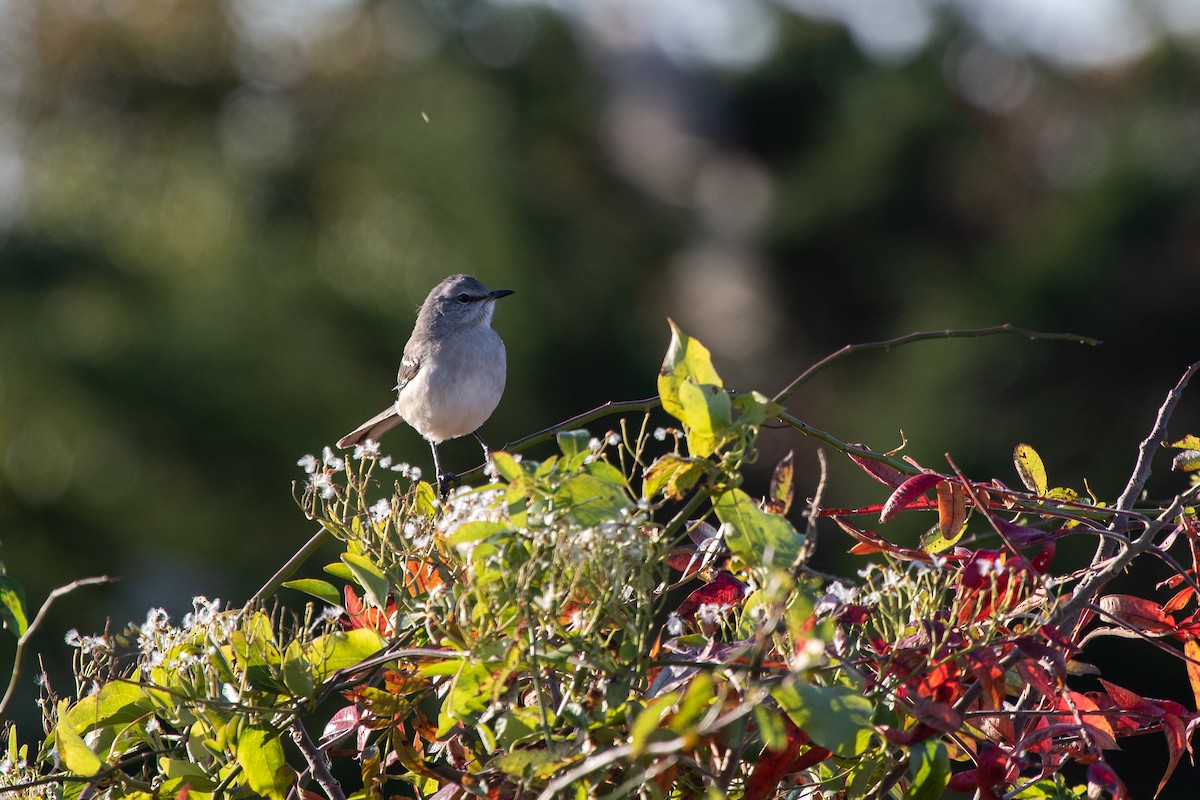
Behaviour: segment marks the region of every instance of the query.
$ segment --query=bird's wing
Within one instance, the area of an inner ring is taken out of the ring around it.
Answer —
[[[417,374],[421,365],[421,361],[417,356],[407,353],[403,357],[398,372],[396,390],[400,392]]]

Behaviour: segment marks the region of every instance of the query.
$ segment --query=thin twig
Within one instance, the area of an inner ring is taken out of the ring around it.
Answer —
[[[809,503],[805,533],[805,540],[800,550],[796,566],[804,565],[810,562],[817,548],[818,529],[817,524],[824,493],[826,489],[828,476],[828,465],[824,450],[819,447],[816,452],[819,468],[819,476],[815,492]]]
[[[6,711],[18,685],[25,648],[29,640],[40,627],[52,604],[58,599],[84,586],[115,582],[112,578],[105,576],[96,576],[77,580],[52,590],[33,619],[18,640],[9,682],[3,697],[0,701],[0,719],[4,718]]]
[[[788,384],[772,399],[777,403],[783,403],[805,382],[833,362],[854,352],[885,350],[921,341],[956,338],[971,338],[1005,334],[1021,335],[1033,340],[1059,340],[1094,346],[1101,343],[1099,339],[1068,333],[1047,333],[1030,330],[1007,324],[975,329],[969,329],[917,332],[884,341],[846,345],[812,365]]]
[[[346,800],[345,796],[337,779],[331,774],[326,754],[319,749],[297,717],[291,724],[292,737],[308,765],[313,777],[325,792],[329,800]]]
[[[1154,427],[1150,433],[1140,444],[1135,468],[1115,507],[1121,511],[1129,510],[1141,494],[1151,474],[1153,457],[1166,435],[1167,426],[1176,406],[1191,378],[1200,367],[1200,362],[1196,362],[1187,369],[1177,384],[1168,394],[1158,411]],[[1105,538],[1098,545],[1092,563],[1097,564],[1111,557],[1115,551],[1115,544]]]

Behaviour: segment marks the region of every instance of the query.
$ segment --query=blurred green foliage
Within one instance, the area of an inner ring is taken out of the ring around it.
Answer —
[[[1031,441],[1065,480],[1114,495],[1163,394],[1198,353],[1194,310],[1200,284],[1200,50],[1186,34],[1159,35],[1136,55],[1077,71],[981,32],[955,8],[905,4],[937,18],[924,42],[891,54],[859,50],[859,33],[763,0],[734,15],[723,58],[706,59],[639,26],[638,4],[551,5],[434,0],[53,0],[0,5],[0,529],[3,559],[36,601],[55,585],[100,572],[124,578],[114,594],[47,625],[51,631],[137,616],[150,604],[183,610],[194,593],[244,599],[309,535],[288,494],[298,456],[319,450],[385,399],[418,303],[437,279],[460,270],[518,292],[495,321],[509,348],[510,388],[483,435],[498,445],[607,400],[651,395],[669,314],[707,343],[729,385],[771,391],[836,347],[926,329],[1011,323],[1101,337],[1101,349],[1002,339],[935,343],[843,362],[792,398],[790,410],[819,427],[884,450],[910,434],[930,465],[950,451],[967,471],[1010,479],[1013,443]],[[834,464],[828,501],[851,506],[867,487],[851,467]],[[727,3],[698,2],[660,5],[659,16],[702,21]],[[384,443],[397,456],[426,457],[408,430]],[[795,440],[800,486],[815,480],[810,445]],[[475,466],[475,446],[446,447],[449,464]],[[1200,427],[1193,404],[1176,414],[1180,432]]]

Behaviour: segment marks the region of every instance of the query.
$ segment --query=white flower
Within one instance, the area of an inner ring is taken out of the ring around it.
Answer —
[[[327,473],[321,472],[312,474],[310,482],[313,488],[319,491],[322,498],[328,500],[333,499],[336,495],[336,491],[330,477]]]
[[[367,456],[377,456],[380,448],[378,441],[371,439],[367,439],[355,446],[351,456],[351,460],[360,460]]]
[[[369,511],[372,522],[382,521],[390,517],[392,510],[390,499],[383,498],[370,507]]]
[[[666,625],[668,633],[673,636],[678,636],[682,634],[684,630],[682,619],[674,612],[671,612],[668,617],[668,620]]]
[[[420,481],[422,476],[422,471],[419,467],[415,467],[415,466],[410,468],[408,475],[413,481]]]
[[[156,716],[151,716],[147,721],[144,727],[145,732],[150,733],[161,731],[161,724]]]
[[[709,603],[702,603],[696,611],[696,617],[701,623],[710,625],[718,623],[722,616],[722,609],[720,605]]]
[[[194,596],[193,601],[193,611],[185,615],[182,622],[184,628],[207,627],[213,623],[220,611],[221,600],[217,598],[210,600],[203,596]]]
[[[600,449],[601,445],[601,440],[595,437],[589,438],[588,447],[589,449],[594,451]]]
[[[609,446],[615,446],[619,445],[621,441],[621,437],[618,433],[614,432],[609,432],[606,438],[606,441]]]
[[[236,703],[240,701],[240,692],[237,687],[229,683],[224,683],[222,686],[222,694],[226,700],[232,703]]]
[[[77,648],[82,647],[82,638],[77,629],[72,628],[65,634],[65,643],[69,646]]]
[[[344,460],[336,455],[330,447],[326,446],[323,450],[323,464],[335,472],[340,471],[344,468],[345,464]]]
[[[296,462],[298,466],[302,467],[307,474],[312,475],[318,469],[319,461],[313,454],[306,454]]]
[[[654,439],[658,441],[664,441],[667,435],[667,430],[663,427],[657,427],[652,434]]]
[[[826,589],[827,593],[834,596],[839,603],[846,604],[851,602],[853,598],[853,592],[839,582],[835,581],[828,585]]]
[[[378,464],[381,468],[386,469],[390,468],[393,461],[392,456],[386,455],[379,459]]]

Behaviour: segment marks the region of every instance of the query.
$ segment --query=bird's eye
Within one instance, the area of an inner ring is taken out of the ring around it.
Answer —
[[[457,300],[461,303],[465,304],[471,301],[471,296],[467,293],[462,293],[458,295]]]

